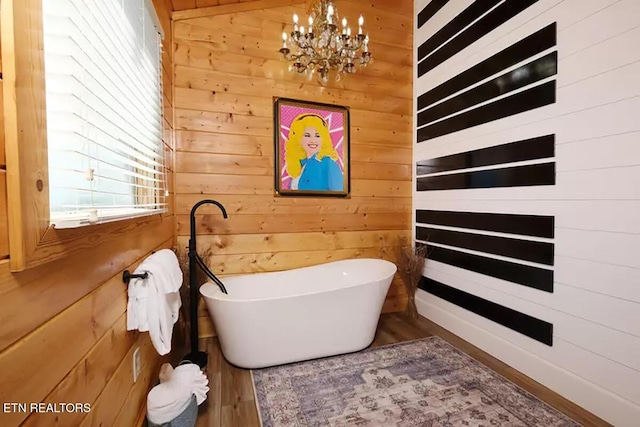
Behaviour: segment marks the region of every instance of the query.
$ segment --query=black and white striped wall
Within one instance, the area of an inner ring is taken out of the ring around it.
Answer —
[[[415,0],[414,143],[414,236],[418,245],[428,243],[429,255],[417,300],[420,313],[616,426],[635,426],[640,415],[640,0]]]

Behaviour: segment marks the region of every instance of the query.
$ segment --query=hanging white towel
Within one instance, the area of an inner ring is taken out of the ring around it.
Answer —
[[[146,258],[136,269],[133,274],[149,273],[147,279],[132,279],[129,284],[128,293],[129,298],[127,309],[127,330],[149,331],[151,341],[160,355],[164,355],[170,352],[173,326],[177,321],[181,304],[179,291],[183,278],[176,255],[170,249],[163,249]]]

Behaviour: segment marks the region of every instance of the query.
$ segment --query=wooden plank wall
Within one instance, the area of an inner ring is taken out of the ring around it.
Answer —
[[[175,53],[176,175],[176,211],[179,249],[187,246],[189,231],[188,214],[193,204],[204,198],[215,198],[227,208],[230,217],[224,221],[219,211],[202,207],[197,222],[199,250],[212,249],[211,265],[217,274],[226,275],[282,270],[355,257],[373,257],[393,260],[401,238],[410,239],[412,159],[411,116],[412,102],[412,3],[382,0],[366,4],[353,0],[342,0],[337,5],[340,13],[354,20],[363,11],[375,59],[373,66],[325,87],[288,71],[289,64],[279,59],[280,35],[285,27],[290,31],[292,13],[307,17],[306,6],[296,5],[174,21]],[[350,199],[274,197],[273,97],[286,97],[349,106],[351,114],[351,159],[352,192]],[[385,312],[404,310],[406,295],[401,282],[395,279],[384,307]],[[201,301],[200,336],[215,334]]]
[[[60,260],[18,273],[10,273],[7,247],[4,145],[2,144],[0,170],[0,293],[0,403],[88,403],[92,412],[56,413],[8,412],[0,411],[0,426],[132,426],[141,421],[148,390],[157,380],[157,371],[162,360],[152,346],[147,333],[126,332],[126,288],[121,279],[123,269],[132,269],[154,250],[173,247],[175,243],[175,222],[172,204],[169,212],[161,217],[146,220],[132,232],[126,227],[91,250],[67,256]],[[166,33],[164,42],[165,138],[168,174],[173,170],[172,51],[170,12],[170,0],[153,0]],[[141,351],[142,372],[134,384],[132,376],[132,355],[137,346]],[[170,175],[169,188],[173,194],[172,179]]]
[[[3,92],[2,66],[1,55],[1,47],[0,49],[0,259],[7,259],[9,255],[8,224],[7,209],[7,200],[6,167],[5,147],[4,126]]]
[[[2,71],[1,50],[0,48],[0,257],[2,265],[8,267],[9,250],[7,204],[6,164],[5,149],[4,124],[3,91],[3,82],[1,76]]]

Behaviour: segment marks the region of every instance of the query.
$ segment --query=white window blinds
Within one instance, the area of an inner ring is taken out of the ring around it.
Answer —
[[[165,183],[162,134],[163,127],[162,104],[161,36],[155,11],[149,0],[43,0],[43,13],[46,89],[47,130],[51,223],[59,229],[161,212],[165,209]]]

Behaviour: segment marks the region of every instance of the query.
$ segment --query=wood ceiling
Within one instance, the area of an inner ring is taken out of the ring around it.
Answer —
[[[206,7],[222,5],[238,3],[249,1],[253,0],[171,0],[173,7],[173,9],[177,11],[180,10],[192,9]]]

